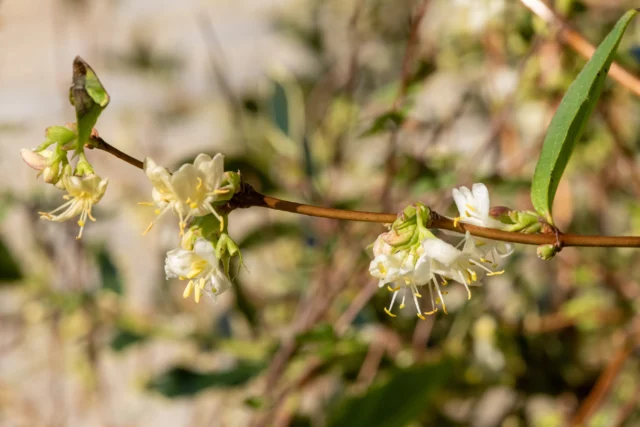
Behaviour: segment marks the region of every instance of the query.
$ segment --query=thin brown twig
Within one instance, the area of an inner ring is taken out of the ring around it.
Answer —
[[[562,234],[526,234],[476,226],[460,223],[454,224],[454,220],[441,216],[432,210],[431,217],[426,225],[429,228],[446,230],[464,233],[468,232],[474,236],[493,240],[532,245],[560,244],[561,246],[594,247],[640,247],[640,236],[613,236]],[[393,223],[397,218],[397,214],[336,209],[297,203],[263,195],[256,191],[249,184],[243,184],[242,189],[234,195],[227,205],[226,213],[239,208],[260,207],[311,216],[342,220],[372,222],[388,224]],[[98,148],[111,154],[138,168],[143,169],[143,163],[113,147],[101,138],[91,138],[92,148]]]
[[[131,165],[140,169],[144,169],[144,163],[141,161],[121,151],[107,143],[105,140],[98,136],[99,137],[91,137],[86,147],[92,149],[99,149],[104,151],[122,160]]]
[[[546,4],[541,0],[521,0],[521,2],[535,14],[549,24],[557,29],[556,37],[571,47],[575,51],[587,59],[591,58],[596,48],[590,43],[578,32],[572,28],[565,22]],[[640,96],[640,79],[629,72],[614,61],[610,68],[609,75],[638,96]]]
[[[611,388],[614,382],[626,361],[633,351],[632,339],[627,338],[622,346],[618,350],[597,380],[595,385],[576,413],[570,425],[577,426],[581,426],[586,425],[590,418],[598,409]]]

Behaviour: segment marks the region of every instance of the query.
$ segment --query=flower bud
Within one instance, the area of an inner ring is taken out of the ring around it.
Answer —
[[[416,224],[410,224],[406,226],[399,229],[392,228],[389,232],[385,233],[384,241],[391,246],[396,247],[401,246],[410,242],[414,235],[416,230]]]
[[[549,260],[555,256],[559,251],[559,250],[556,245],[550,244],[544,244],[546,245],[542,245],[538,246],[537,251],[537,257],[543,260]]]
[[[43,174],[43,180],[47,183],[51,183],[55,184],[57,181],[59,177],[60,168],[59,167],[60,163],[59,162],[55,162],[50,166],[48,166],[44,169]]]
[[[47,156],[29,149],[21,149],[20,151],[22,159],[27,165],[33,169],[41,171],[47,166]]]
[[[505,206],[494,206],[489,209],[489,215],[490,217],[499,221],[503,223],[509,224],[513,222],[510,217],[511,209]]]

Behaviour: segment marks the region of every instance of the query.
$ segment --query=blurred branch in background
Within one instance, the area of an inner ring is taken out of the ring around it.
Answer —
[[[573,29],[565,22],[547,5],[541,0],[519,0],[529,9],[553,28],[556,32],[556,37],[561,41],[565,43],[585,58],[590,58],[595,51],[595,47],[584,38],[580,33]],[[629,72],[617,63],[613,62],[609,71],[610,76],[636,95],[640,97],[640,79]]]

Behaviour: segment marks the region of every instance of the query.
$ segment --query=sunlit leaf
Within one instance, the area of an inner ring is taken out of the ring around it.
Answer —
[[[536,167],[532,183],[531,194],[532,203],[538,213],[546,219],[549,223],[553,224],[551,209],[558,185],[574,148],[582,133],[588,119],[593,111],[604,85],[605,80],[616,50],[625,31],[632,18],[637,14],[639,10],[630,10],[619,20],[613,29],[599,46],[591,58],[568,89],[559,106],[548,128],[541,154]]]

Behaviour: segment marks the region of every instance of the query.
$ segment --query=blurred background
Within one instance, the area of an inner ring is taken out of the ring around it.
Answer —
[[[150,185],[140,171],[103,152],[87,153],[97,172],[111,183],[81,241],[76,241],[77,224],[40,221],[37,213],[60,205],[60,192],[44,184],[20,159],[19,150],[41,144],[45,127],[75,121],[67,96],[73,58],[78,54],[94,68],[112,99],[96,127],[109,143],[140,159],[148,156],[172,169],[202,153],[225,153],[227,170],[238,170],[258,191],[291,200],[344,208],[395,212],[418,200],[445,214],[454,215],[450,188],[484,181],[492,193],[492,204],[530,209],[529,186],[546,127],[564,92],[586,61],[558,40],[554,31],[518,0],[183,0],[5,0],[0,2],[0,424],[4,426],[464,426],[640,426],[640,374],[635,342],[640,284],[640,251],[627,249],[567,248],[549,263],[537,259],[534,247],[518,246],[502,276],[488,278],[468,302],[463,286],[450,286],[448,312],[419,321],[409,309],[393,320],[382,312],[390,297],[368,275],[368,246],[384,228],[376,224],[336,222],[255,208],[231,213],[230,234],[243,249],[244,265],[232,290],[214,302],[181,298],[185,283],[164,280],[164,253],[180,242],[174,221],[160,222],[145,238],[140,235],[154,216],[152,210],[136,203],[150,200]],[[555,216],[561,230],[585,234],[640,234],[639,98],[627,87],[609,78],[603,96],[574,154],[556,197]],[[598,44],[625,10],[639,4],[631,0],[555,0],[550,6],[593,44]],[[640,22],[634,21],[623,40],[617,58],[633,74],[640,75]]]

